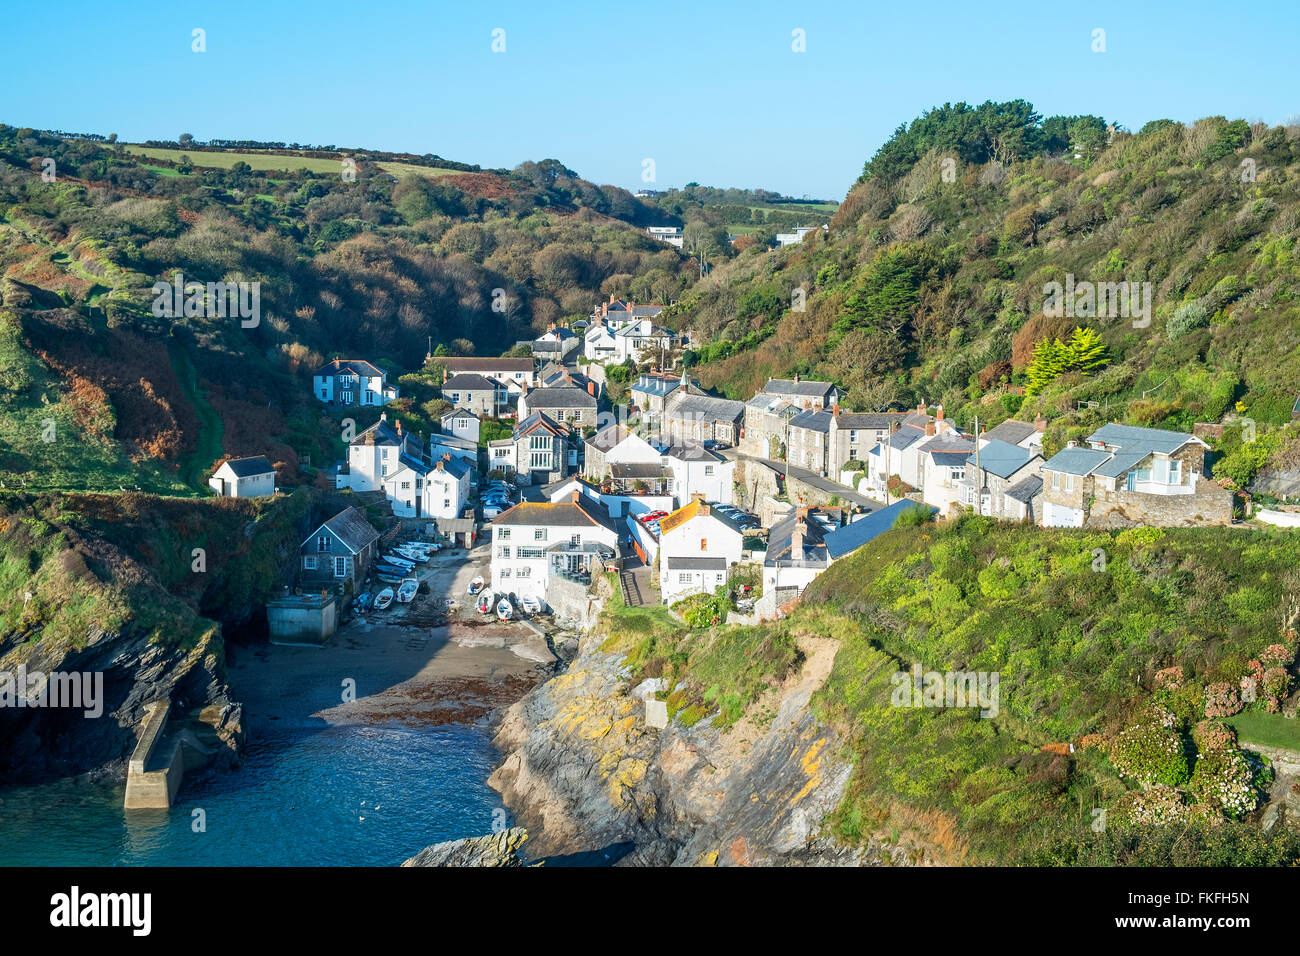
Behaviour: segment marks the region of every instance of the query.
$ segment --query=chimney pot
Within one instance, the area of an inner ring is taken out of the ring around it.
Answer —
[[[1047,423],[1041,412],[1039,412],[1036,417],[1033,423],[1036,430],[1040,433],[1044,432],[1046,427]]]
[[[935,436],[937,431],[935,422],[931,421],[926,423],[925,434],[928,436]]]
[[[944,419],[944,413],[942,404],[938,404],[936,411],[936,421],[942,422]]]

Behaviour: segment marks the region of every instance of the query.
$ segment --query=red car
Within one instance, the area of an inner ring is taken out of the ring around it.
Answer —
[[[668,515],[668,512],[660,510],[656,510],[649,513],[638,518],[641,523],[645,523],[662,518]]]

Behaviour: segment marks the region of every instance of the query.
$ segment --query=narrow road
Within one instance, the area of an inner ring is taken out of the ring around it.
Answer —
[[[828,496],[837,496],[842,500],[859,506],[869,513],[885,507],[886,503],[863,494],[830,478],[821,476],[815,472],[780,461],[750,456],[737,452],[735,457],[757,462],[763,464],[779,474],[788,476],[823,492]]]

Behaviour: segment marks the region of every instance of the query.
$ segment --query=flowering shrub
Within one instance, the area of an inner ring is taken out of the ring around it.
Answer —
[[[1260,655],[1260,660],[1267,666],[1280,666],[1284,668],[1290,666],[1295,657],[1295,650],[1282,644],[1275,643],[1268,646]]]
[[[1238,690],[1232,684],[1225,682],[1218,682],[1207,685],[1206,690],[1205,717],[1210,718],[1230,716],[1241,711],[1243,706]]]
[[[1193,730],[1193,740],[1200,753],[1222,752],[1236,748],[1236,734],[1230,727],[1216,721],[1206,720],[1198,723]]]
[[[1163,784],[1159,784],[1146,791],[1135,791],[1124,795],[1116,809],[1117,815],[1138,825],[1151,826],[1188,823],[1191,816],[1191,809],[1185,802],[1181,793],[1175,788]]]
[[[1254,771],[1243,752],[1234,748],[1220,751],[1204,751],[1200,755],[1190,782],[1190,789],[1201,803],[1218,809],[1231,819],[1239,819],[1259,805],[1259,794],[1254,784]]]
[[[1290,677],[1286,669],[1293,655],[1289,648],[1277,644],[1268,646],[1261,655],[1262,660],[1254,659],[1248,661],[1249,676],[1243,679],[1243,687],[1249,680],[1251,689],[1257,694],[1262,695],[1266,710],[1273,714],[1280,710],[1282,700],[1287,696],[1290,684]]]
[[[725,621],[730,607],[730,601],[726,597],[698,594],[687,598],[674,605],[673,609],[679,612],[688,627],[698,629],[719,625]]]
[[[1177,729],[1177,720],[1172,713],[1154,705],[1142,715],[1139,722],[1125,729],[1110,742],[1107,755],[1121,776],[1146,784],[1163,783],[1176,787],[1186,782],[1190,775],[1186,750],[1181,736]]]
[[[1159,671],[1154,675],[1155,688],[1172,691],[1177,690],[1183,683],[1184,675],[1182,667],[1176,665]]]

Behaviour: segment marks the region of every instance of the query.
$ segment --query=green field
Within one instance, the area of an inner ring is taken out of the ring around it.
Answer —
[[[1226,723],[1233,727],[1241,741],[1267,746],[1300,751],[1300,718],[1287,718],[1280,714],[1271,714],[1259,711],[1246,711],[1225,720]]]
[[[435,179],[447,176],[456,176],[464,174],[466,170],[462,170],[422,166],[390,161],[376,163],[380,168],[394,176],[400,177],[410,174],[420,175],[431,179]]]
[[[340,154],[339,159],[328,159],[270,154],[187,150],[139,146],[127,144],[126,148],[128,152],[149,158],[179,162],[182,155],[187,155],[195,166],[229,169],[239,162],[247,163],[254,170],[287,170],[304,169],[312,172],[331,173],[339,172],[344,155]]]

